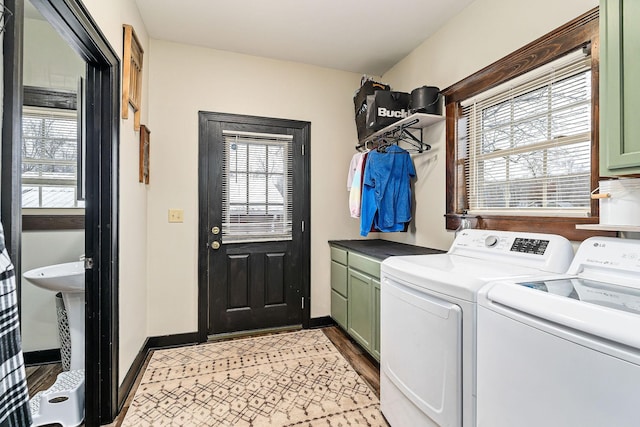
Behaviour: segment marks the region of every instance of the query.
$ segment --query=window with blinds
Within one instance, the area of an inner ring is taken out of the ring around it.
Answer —
[[[222,243],[229,243],[292,240],[292,216],[293,212],[292,181],[293,139],[292,135],[268,134],[224,130],[223,134],[224,152],[222,218]]]
[[[23,110],[22,131],[23,135],[22,146],[22,208],[69,208],[84,207],[84,201],[77,201],[77,139],[78,127],[76,111],[30,107]]]
[[[459,123],[458,160],[458,182],[464,185],[461,203],[473,214],[480,214],[589,216],[590,210],[591,130],[591,67],[589,54],[579,50],[461,103],[463,116]]]

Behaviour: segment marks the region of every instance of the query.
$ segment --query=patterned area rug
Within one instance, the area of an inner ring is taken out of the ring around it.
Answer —
[[[123,422],[122,426],[289,426],[313,427],[318,426],[388,426],[379,410],[379,401],[373,392],[346,361],[321,330],[305,330],[301,331],[213,343],[154,352]]]

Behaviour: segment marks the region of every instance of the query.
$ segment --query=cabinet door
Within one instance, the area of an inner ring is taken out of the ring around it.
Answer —
[[[348,333],[362,345],[367,351],[371,350],[373,335],[373,302],[372,279],[368,276],[350,268],[348,270]]]
[[[610,176],[640,173],[640,122],[637,118],[640,107],[640,62],[640,25],[640,3],[636,0],[600,0],[601,51],[600,59],[600,176]]]
[[[380,361],[380,288],[380,283],[378,280],[372,279],[373,293],[373,336],[371,353],[376,360]]]

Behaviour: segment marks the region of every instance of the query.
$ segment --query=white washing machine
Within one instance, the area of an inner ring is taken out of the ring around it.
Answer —
[[[510,280],[489,284],[479,293],[478,314],[478,427],[601,427],[605,426],[636,427],[640,425],[640,248],[640,241],[599,237],[585,240],[580,246],[566,275],[546,276],[524,280]]]
[[[539,276],[542,272],[557,273],[566,271],[573,256],[573,249],[569,241],[559,236],[543,234],[481,230],[464,230],[459,233],[447,254],[390,257],[383,261],[381,271],[381,410],[392,427],[453,426],[475,427],[475,325],[477,291],[489,281],[503,278]]]

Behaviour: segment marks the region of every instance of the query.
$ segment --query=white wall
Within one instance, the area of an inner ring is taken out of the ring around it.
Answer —
[[[527,1],[499,0],[476,0],[383,76],[383,80],[397,90],[409,92],[414,88],[427,84],[444,89],[562,25],[598,5],[598,0],[573,0],[557,1],[553,0]],[[418,179],[415,186],[416,200],[415,230],[408,233],[395,233],[384,235],[387,239],[444,249],[449,247],[453,239],[453,233],[445,231],[445,126],[442,122],[429,130],[432,152],[414,157]]]
[[[39,288],[25,280],[21,281],[21,307],[22,311],[21,326],[23,351],[27,352],[60,348],[58,335],[55,296],[54,292]],[[84,252],[84,230],[74,231],[35,231],[22,233],[22,273],[34,268],[78,260],[80,255]]]
[[[69,46],[58,34],[48,22],[35,19],[25,19],[24,30],[23,84],[27,86],[33,86],[77,91],[79,76],[85,76],[85,63],[76,52],[72,50]]]
[[[198,155],[198,110],[272,117],[307,121],[311,123],[311,317],[324,316],[330,312],[328,240],[357,237],[357,228],[348,219],[346,172],[356,141],[352,96],[359,83],[360,75],[351,73],[161,41],[153,39],[151,45],[150,105],[151,143],[151,186],[149,196],[149,287],[148,298],[150,335],[183,333],[197,331]],[[184,223],[167,223],[168,208],[184,208]]]
[[[46,21],[34,19],[25,19],[24,34],[23,79],[26,86],[46,87],[54,89],[77,90],[79,77],[85,75],[85,63],[68,45]],[[21,316],[23,348],[25,352],[59,348],[55,302],[55,293],[37,287],[22,279]],[[84,251],[84,231],[46,231],[44,232],[23,232],[22,237],[22,273],[33,268],[65,262],[75,261]]]
[[[119,253],[119,322],[120,326],[119,345],[119,376],[122,381],[148,335],[147,320],[147,196],[153,187],[153,183],[148,187],[138,181],[138,166],[139,132],[133,130],[133,112],[130,108],[128,120],[121,120],[120,126],[119,225],[120,248]],[[145,27],[133,0],[82,0],[86,7],[117,54],[122,59],[123,33],[122,24],[129,24],[133,26],[144,51],[141,123],[148,124],[147,120],[149,108],[148,95],[149,68],[149,40]]]

